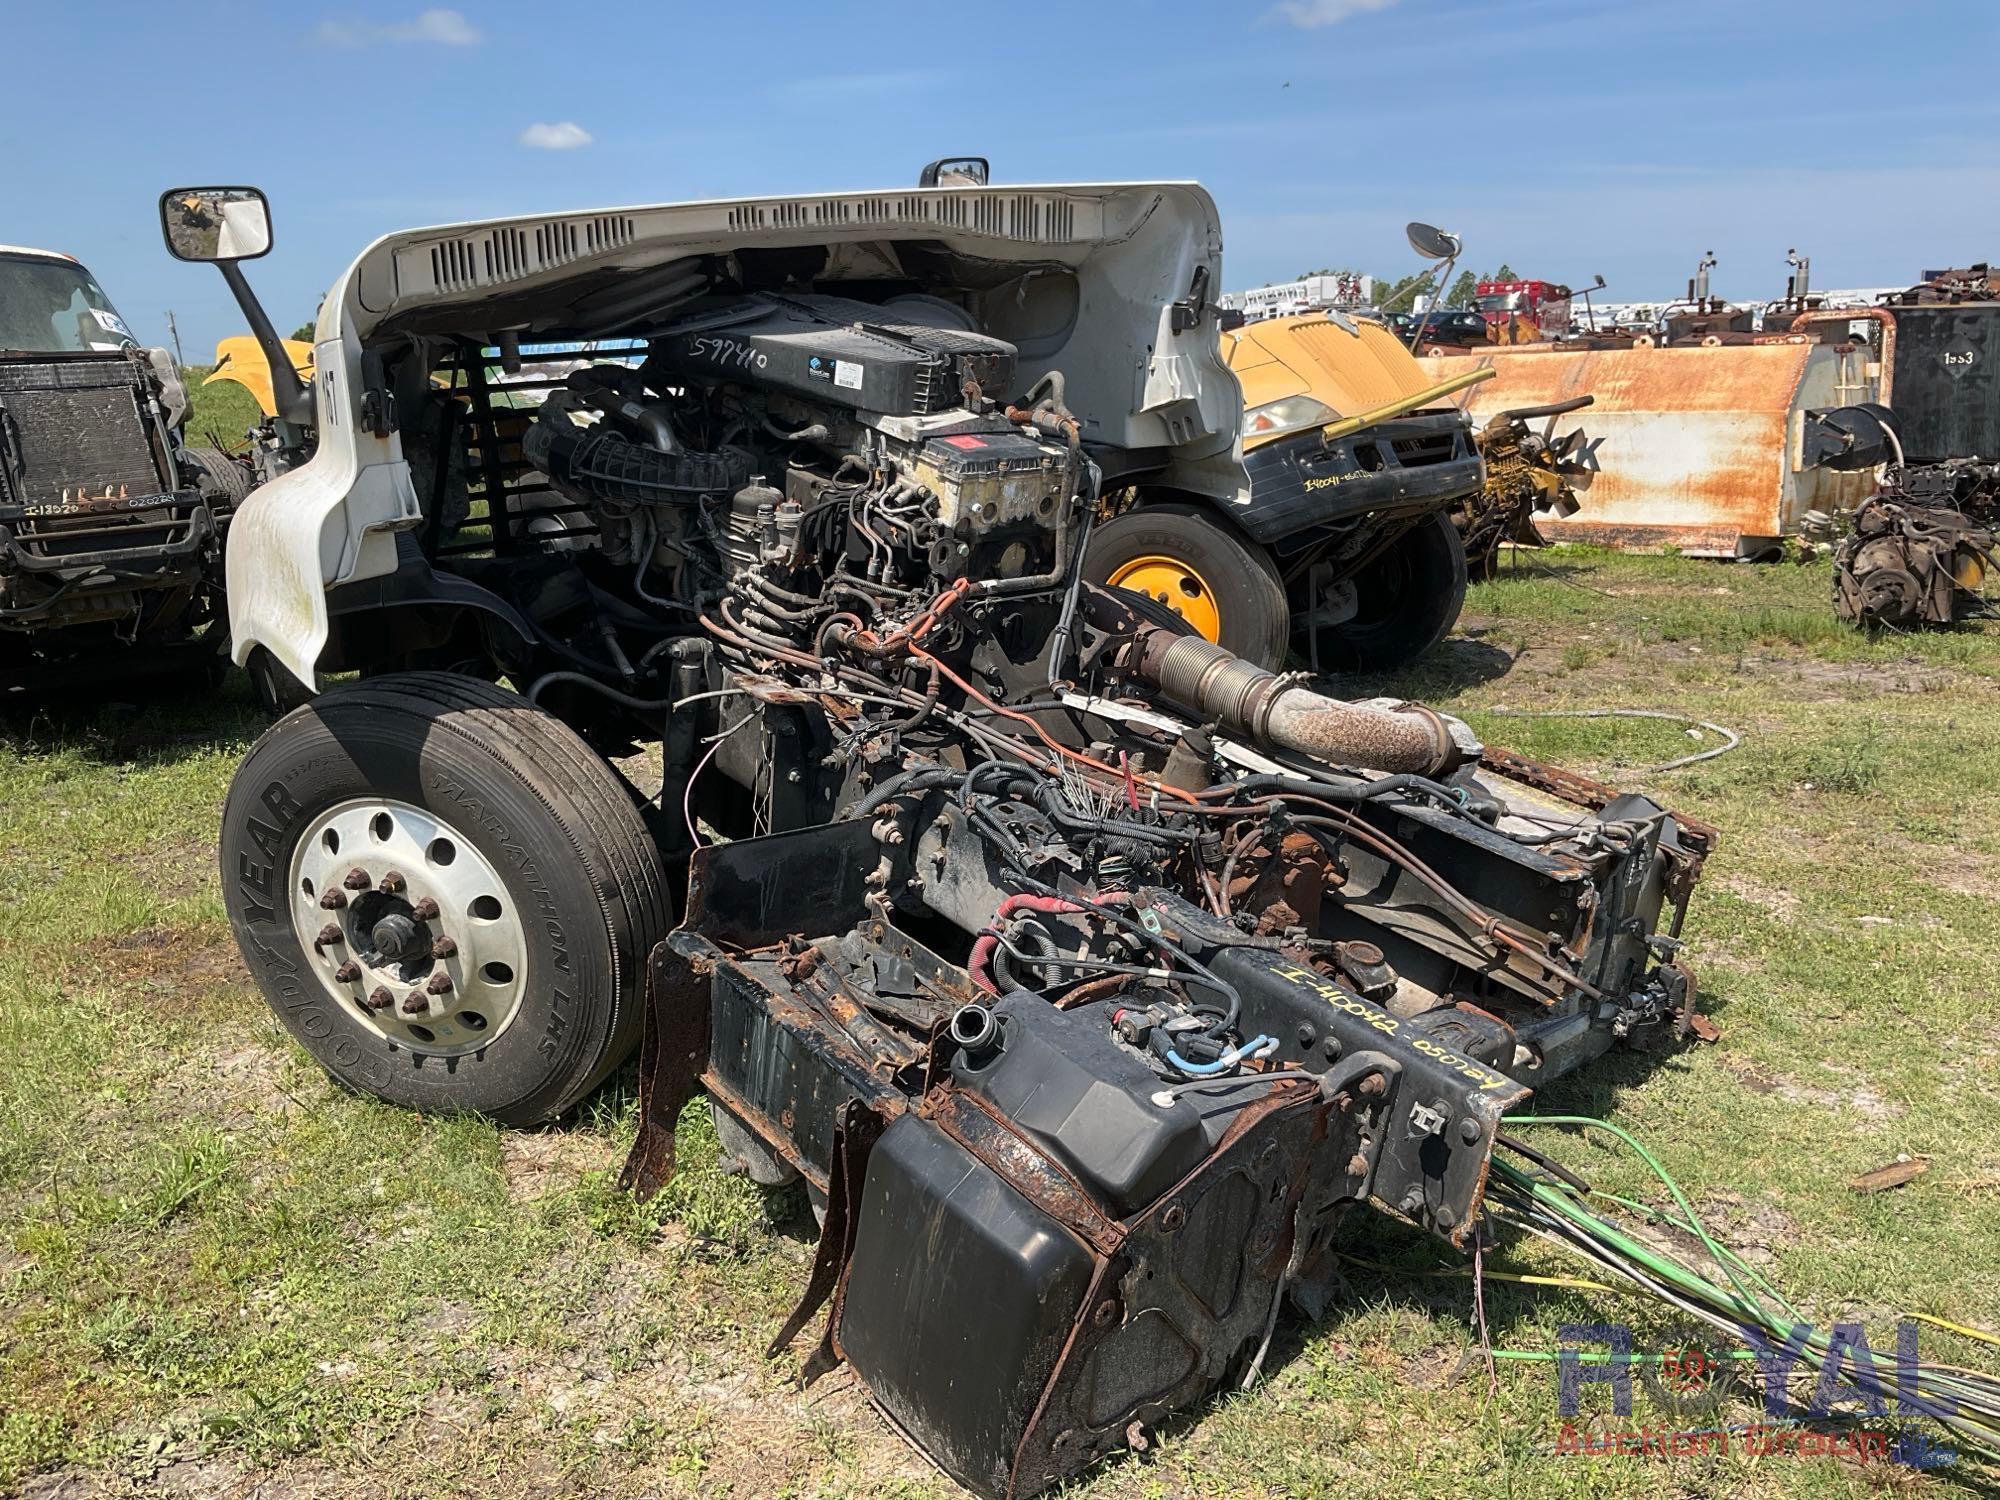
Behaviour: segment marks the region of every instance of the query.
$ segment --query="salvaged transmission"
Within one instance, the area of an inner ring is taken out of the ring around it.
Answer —
[[[811,1281],[779,1344],[829,1309],[809,1372],[848,1360],[901,1430],[977,1494],[1032,1495],[1262,1366],[1282,1304],[1323,1305],[1337,1219],[1364,1200],[1465,1245],[1504,1112],[1607,1049],[1703,1026],[1675,935],[1711,835],[1653,803],[1481,746],[1463,723],[1404,701],[1344,702],[1320,684],[1245,663],[1147,599],[1089,585],[1082,570],[1101,495],[1141,474],[1234,484],[1239,399],[1213,355],[1214,209],[1195,188],[943,190],[661,210],[616,232],[563,219],[392,238],[359,262],[322,312],[319,369],[342,372],[313,457],[251,497],[231,562],[236,627],[288,663],[364,670],[280,722],[246,758],[224,811],[223,878],[238,941],[278,1015],[337,1076],[394,1101],[532,1120],[571,1106],[628,1052],[644,1006],[643,1119],[626,1182],[648,1194],[669,1178],[680,1111],[705,1092],[728,1159],[766,1184],[802,1180],[825,1220]],[[338,535],[355,543],[310,620],[246,586],[276,556],[322,565]],[[634,788],[610,759],[657,739],[663,781]],[[512,257],[521,272],[469,293],[454,273]],[[476,231],[505,252],[453,261]]]

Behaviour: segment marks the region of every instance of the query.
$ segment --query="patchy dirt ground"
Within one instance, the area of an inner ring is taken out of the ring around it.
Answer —
[[[0,743],[0,1492],[30,1496],[357,1497],[492,1495],[939,1496],[954,1493],[881,1419],[845,1372],[800,1391],[797,1353],[762,1357],[804,1280],[814,1237],[803,1201],[717,1174],[712,1133],[699,1107],[682,1120],[683,1175],[656,1204],[634,1205],[614,1184],[635,1123],[629,1072],[563,1127],[528,1133],[404,1114],[339,1092],[287,1040],[245,980],[214,890],[212,827],[230,769],[258,725],[241,691],[215,706],[13,722]],[[1860,1307],[1885,1323],[1903,1309],[2000,1330],[2000,1149],[1969,1124],[2000,1106],[2000,955],[1991,939],[2000,915],[2000,634],[1970,632],[1869,644],[1839,629],[1824,606],[1824,573],[1581,555],[1474,587],[1461,633],[1407,674],[1352,687],[1427,699],[1466,716],[1492,741],[1648,790],[1723,830],[1686,936],[1721,1043],[1641,1064],[1628,1059],[1537,1101],[1546,1110],[1610,1115],[1646,1140],[1736,1251],[1821,1319]],[[1572,1494],[1577,1496],[1920,1494],[1989,1482],[1966,1465],[1929,1475],[1692,1458],[1597,1465],[1555,1454],[1555,1382],[1545,1363],[1502,1361],[1489,1397],[1462,1266],[1386,1216],[1355,1215],[1345,1295],[1323,1323],[1282,1322],[1267,1381],[1174,1424],[1149,1452],[1086,1475],[1074,1494],[1121,1497]],[[1686,1333],[1646,1307],[1561,1287],[1492,1282],[1485,1309],[1497,1347],[1545,1356],[1565,1322],[1629,1320],[1642,1344]],[[1681,772],[1634,774],[1696,745],[1671,723],[1497,717],[1495,708],[1659,707],[1742,730],[1743,748]],[[1651,1193],[1645,1176],[1595,1143],[1565,1141],[1563,1156],[1614,1192]],[[1930,1170],[1900,1188],[1860,1195],[1847,1182],[1902,1155],[1927,1158]],[[1487,1268],[1545,1275],[1575,1270],[1534,1243],[1505,1241]],[[1992,1368],[1997,1350],[1926,1327],[1926,1356]]]

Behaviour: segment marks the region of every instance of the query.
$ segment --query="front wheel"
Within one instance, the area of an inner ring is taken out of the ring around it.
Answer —
[[[1456,622],[1463,606],[1468,583],[1466,552],[1449,516],[1441,511],[1414,526],[1354,577],[1355,611],[1344,623],[1320,628],[1316,644],[1318,667],[1325,672],[1388,672],[1410,664],[1442,640]]]
[[[1266,551],[1238,536],[1223,519],[1204,506],[1175,501],[1140,506],[1098,526],[1090,538],[1085,568],[1093,581],[1138,593],[1180,616],[1195,632],[1256,664],[1274,670],[1281,669],[1290,632],[1288,607],[1283,584]]]
[[[673,920],[663,864],[625,785],[569,728],[510,692],[446,673],[393,674],[332,690],[286,716],[260,739],[236,774],[226,800],[220,849],[225,900],[236,939],[267,1001],[295,1038],[342,1084],[402,1106],[437,1112],[475,1112],[518,1125],[554,1117],[574,1106],[628,1054],[640,1034],[645,957]]]

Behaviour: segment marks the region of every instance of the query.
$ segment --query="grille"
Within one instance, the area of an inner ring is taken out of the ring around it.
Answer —
[[[1392,447],[1400,464],[1404,467],[1420,467],[1449,461],[1455,456],[1458,434],[1454,430],[1417,437],[1401,437],[1393,440]]]
[[[83,495],[140,497],[161,493],[162,486],[140,408],[135,367],[125,359],[0,365],[0,405],[7,412],[6,432],[9,443],[7,485],[12,503],[40,507],[56,506]]]

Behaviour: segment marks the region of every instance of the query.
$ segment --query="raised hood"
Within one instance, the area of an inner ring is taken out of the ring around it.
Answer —
[[[314,393],[319,446],[313,459],[257,490],[235,516],[227,559],[234,653],[239,661],[264,644],[298,677],[308,679],[327,634],[325,588],[389,574],[396,566],[395,536],[422,518],[397,433],[369,420],[368,356],[409,339],[515,336],[522,345],[641,336],[683,297],[699,295],[718,272],[747,285],[821,284],[868,300],[872,288],[916,285],[969,311],[985,331],[1017,345],[1020,386],[1058,369],[1087,443],[1128,451],[1123,470],[1147,470],[1158,483],[1231,501],[1248,495],[1238,436],[1242,408],[1238,384],[1219,356],[1213,296],[1221,284],[1221,232],[1214,202],[1198,184],[1167,183],[916,189],[759,198],[523,216],[403,231],[375,241],[346,271],[323,302],[316,332]]]
[[[688,273],[726,262],[751,278],[788,275],[824,283],[914,280],[969,307],[986,331],[1020,346],[1023,384],[1059,368],[1088,439],[1127,448],[1169,448],[1188,460],[1228,453],[1241,418],[1239,388],[1217,357],[1213,316],[1175,318],[1174,303],[1205,302],[1220,285],[1221,234],[1215,203],[1198,184],[1170,183],[921,189],[729,200],[499,219],[408,231],[379,239],[355,262],[323,309],[318,342],[346,336],[365,345],[396,334],[514,332],[524,342],[631,334]]]

